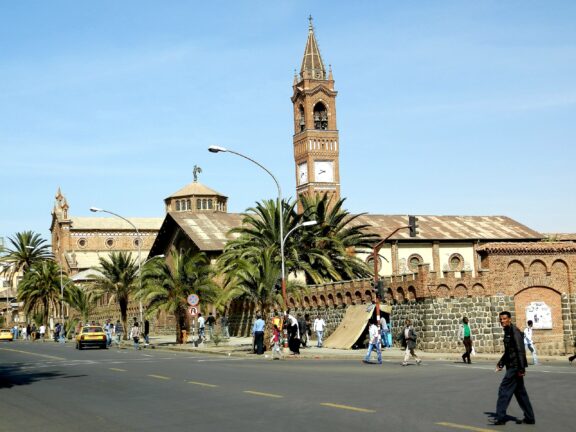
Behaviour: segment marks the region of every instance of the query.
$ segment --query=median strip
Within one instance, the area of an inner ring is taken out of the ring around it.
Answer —
[[[283,398],[283,396],[281,395],[266,393],[254,391],[244,391],[244,393],[260,396],[274,398]]]
[[[465,430],[477,432],[493,432],[493,429],[488,429],[465,425],[457,424],[446,422],[438,422],[440,423],[436,423],[436,425],[444,426],[446,427]]]
[[[125,372],[128,370],[117,368],[109,368],[110,370],[115,371],[121,372]]]
[[[375,413],[376,411],[374,410],[344,405],[329,403],[322,403],[319,405],[335,408],[342,409],[359,412],[368,413]]]
[[[210,388],[218,387],[217,385],[205,383],[192,381],[188,381],[189,384],[192,384],[205,387],[212,387]]]
[[[163,376],[150,374],[146,376],[148,376],[154,378],[166,380],[170,380],[171,378]]]

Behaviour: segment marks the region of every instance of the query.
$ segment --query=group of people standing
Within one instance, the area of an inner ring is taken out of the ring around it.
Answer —
[[[14,340],[20,339],[30,341],[40,340],[44,341],[46,336],[47,326],[43,324],[37,327],[35,323],[29,324],[29,323],[24,326],[17,324],[13,326],[10,330],[13,336]],[[60,338],[60,331],[59,329],[57,337]],[[58,326],[59,324],[55,325]]]
[[[278,359],[282,357],[282,344],[285,337],[287,337],[288,347],[292,355],[300,355],[300,347],[307,348],[313,331],[316,336],[316,347],[322,347],[323,341],[323,337],[326,325],[325,321],[319,314],[315,319],[313,323],[308,315],[297,314],[296,318],[288,309],[282,317],[275,310],[271,323],[269,344],[272,350],[272,359]],[[254,353],[261,355],[264,353],[264,336],[266,324],[261,313],[258,312],[252,328],[252,333],[254,344]]]

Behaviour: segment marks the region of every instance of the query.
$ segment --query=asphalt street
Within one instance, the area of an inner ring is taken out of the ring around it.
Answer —
[[[276,361],[257,356],[241,357],[157,350],[108,349],[75,350],[72,344],[15,342],[0,344],[0,431],[179,431],[183,430],[284,431],[348,431],[363,430],[416,431],[496,430],[573,431],[576,367],[560,362],[530,368],[526,380],[537,420],[536,426],[517,425],[512,421],[505,426],[489,426],[489,414],[494,412],[497,389],[503,374],[494,372],[494,363],[485,361],[467,365],[450,361],[427,361],[422,365],[400,366],[397,361],[385,361],[383,365],[361,364],[362,352],[356,360],[291,359]],[[508,414],[521,418],[523,414],[514,400]]]

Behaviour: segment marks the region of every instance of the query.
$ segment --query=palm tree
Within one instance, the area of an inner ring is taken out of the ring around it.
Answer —
[[[98,295],[106,293],[109,295],[109,302],[117,301],[119,307],[122,321],[125,329],[127,326],[127,311],[130,295],[135,292],[138,286],[138,265],[128,252],[112,252],[108,258],[99,258],[100,265],[97,269],[101,274],[101,276],[96,276],[94,286]],[[127,332],[124,332],[124,339],[127,340]]]
[[[175,250],[171,252],[170,260],[157,260],[148,262],[143,271],[143,286],[137,297],[147,305],[147,316],[163,312],[174,316],[176,324],[176,343],[182,343],[182,330],[189,328],[189,320],[187,312],[187,297],[193,293],[197,294],[203,303],[212,303],[216,300],[218,293],[218,287],[213,278],[213,270],[208,257],[203,252],[195,251],[188,251],[182,254]]]
[[[300,197],[303,211],[299,216],[299,221],[316,220],[317,224],[309,228],[299,231],[297,235],[287,241],[285,248],[286,254],[290,259],[290,268],[293,272],[300,270],[304,272],[308,284],[313,283],[317,284],[335,281],[369,277],[373,272],[367,264],[355,256],[356,249],[370,249],[379,239],[378,235],[367,232],[369,225],[361,224],[354,221],[362,214],[352,215],[343,208],[344,198],[333,203],[328,195],[319,196],[308,196],[304,195]]]
[[[82,322],[87,322],[91,313],[93,312],[96,306],[95,300],[98,298],[98,293],[94,291],[86,290],[73,284],[65,291],[64,299],[76,313],[75,316],[80,318]]]
[[[56,262],[52,260],[46,260],[34,263],[24,275],[18,286],[18,300],[23,302],[25,314],[42,312],[42,320],[45,325],[48,321],[49,309],[58,309],[60,297],[60,268]]]
[[[3,262],[12,264],[12,273],[24,272],[31,267],[36,262],[52,258],[50,247],[40,235],[31,231],[17,232],[14,237],[9,237],[8,240],[13,247],[4,247],[1,251]]]

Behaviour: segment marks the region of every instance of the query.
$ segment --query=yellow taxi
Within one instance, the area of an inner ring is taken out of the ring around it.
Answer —
[[[92,347],[96,346],[100,348],[107,349],[107,339],[106,334],[101,326],[91,325],[82,327],[80,331],[76,336],[76,349],[82,350],[85,347],[91,346]]]
[[[11,331],[11,329],[0,329],[0,340],[13,341],[13,335]]]

